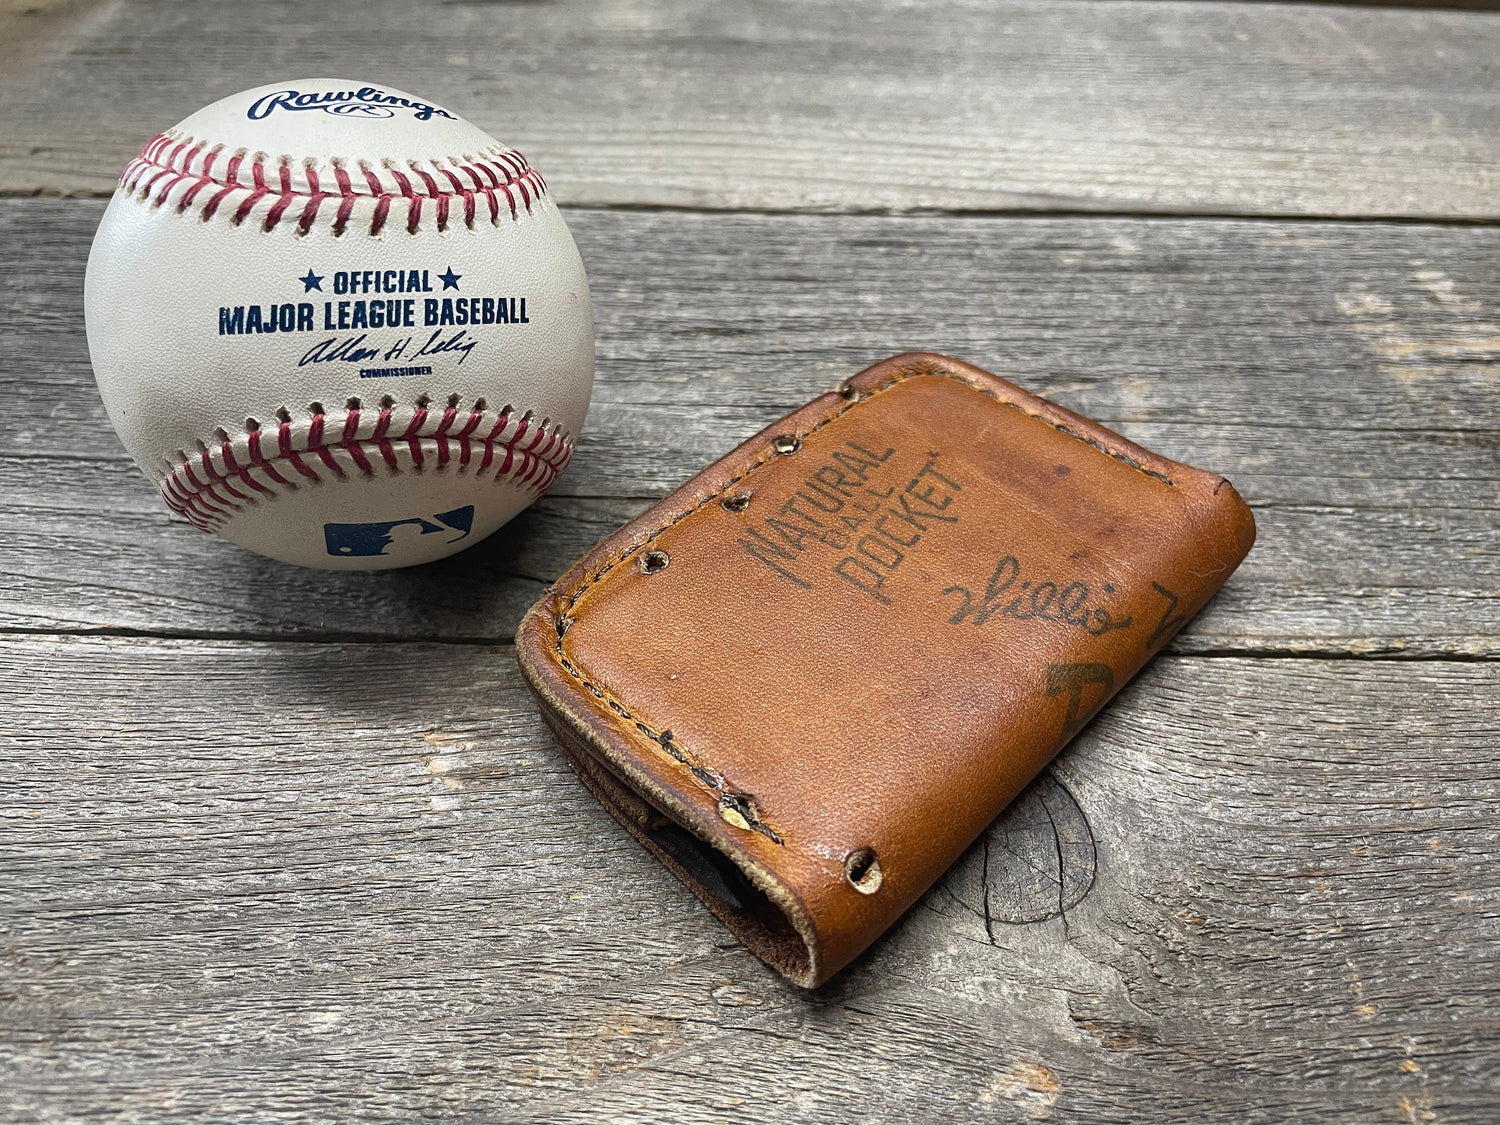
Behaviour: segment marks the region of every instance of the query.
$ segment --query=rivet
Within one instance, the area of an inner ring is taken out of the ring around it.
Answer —
[[[844,869],[846,877],[855,890],[862,894],[871,895],[879,890],[883,881],[883,873],[875,852],[872,848],[865,847],[851,852],[844,859]]]
[[[659,549],[652,549],[642,552],[637,563],[641,572],[647,575],[653,575],[665,569],[669,564],[670,558],[667,552]]]
[[[846,383],[839,387],[837,393],[843,398],[850,401],[855,401],[860,397],[860,393],[858,389],[851,384]]]
[[[772,442],[774,450],[779,454],[787,455],[797,452],[801,445],[800,439],[790,434],[776,435]]]
[[[747,492],[729,496],[721,501],[721,505],[725,510],[736,513],[743,512],[747,508],[750,501],[750,496]]]

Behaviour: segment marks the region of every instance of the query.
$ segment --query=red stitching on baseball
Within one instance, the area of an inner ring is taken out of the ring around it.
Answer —
[[[231,221],[233,225],[239,225],[254,207],[256,203],[267,194],[267,189],[263,186],[257,186],[246,199],[241,202]]]
[[[383,193],[377,199],[375,212],[371,224],[370,232],[372,236],[379,234],[385,223],[392,196]],[[346,197],[352,211],[353,197]]]
[[[205,151],[206,142],[166,132],[153,137],[121,174],[121,187],[160,207],[171,193],[187,183],[175,210],[182,214],[209,188],[199,218],[210,221],[234,192],[246,192],[229,214],[232,225],[241,225],[268,195],[274,200],[258,229],[270,233],[288,216],[296,216],[296,233],[306,234],[316,220],[323,200],[335,196],[340,200],[332,225],[334,235],[343,235],[359,198],[375,201],[369,233],[377,236],[389,221],[393,200],[406,203],[406,231],[414,235],[420,228],[425,200],[432,200],[437,229],[447,230],[454,200],[462,200],[464,223],[472,228],[478,212],[476,196],[484,195],[492,225],[501,218],[500,195],[514,220],[523,206],[527,211],[547,193],[544,178],[515,150],[496,149],[468,162],[426,169],[410,164],[410,174],[387,163],[385,170],[396,188],[391,191],[374,168],[362,163],[359,170],[364,182],[359,188],[339,157],[331,160],[337,192],[322,191],[316,170],[307,161],[302,164],[307,190],[295,190],[291,158],[284,156],[269,162],[277,174],[274,182],[267,181],[268,154],[240,150],[229,156],[221,178],[212,172],[222,144]],[[465,187],[463,177],[473,181],[473,189]],[[202,157],[201,169],[192,167]],[[439,174],[449,183],[442,187]],[[241,179],[248,172],[249,184]]]
[[[283,213],[294,198],[291,193],[281,195],[268,213],[262,228],[266,232],[272,229],[280,219]]]
[[[159,207],[165,202],[167,196],[173,188],[186,177],[179,174],[170,177],[163,185],[157,193],[153,201],[153,205]]]
[[[548,489],[570,460],[573,445],[561,428],[503,412],[485,437],[474,436],[488,412],[472,409],[460,430],[452,432],[460,414],[455,406],[445,407],[434,432],[425,436],[420,432],[432,414],[426,404],[418,404],[403,431],[392,437],[393,409],[383,405],[370,437],[359,438],[362,410],[351,404],[335,436],[328,436],[325,413],[315,411],[308,425],[305,448],[294,447],[294,423],[286,417],[277,424],[276,451],[268,456],[262,447],[262,429],[247,432],[245,463],[235,456],[234,442],[224,435],[216,446],[222,467],[216,466],[210,446],[199,442],[196,457],[184,454],[159,485],[167,506],[204,531],[212,531],[260,495],[274,498],[278,493],[268,482],[288,491],[296,487],[292,474],[279,471],[284,466],[311,483],[327,479],[315,468],[320,463],[334,479],[347,479],[348,474],[334,453],[341,450],[364,476],[375,474],[375,456],[389,472],[401,472],[396,445],[403,444],[415,471],[421,471],[428,457],[422,443],[435,443],[439,470],[453,460],[448,443],[457,443],[459,466],[469,467],[475,445],[484,449],[476,472],[485,473],[494,461],[497,450],[505,454],[493,476],[498,481],[510,475],[539,495]],[[514,422],[516,427],[507,440],[500,437]]]
[[[203,221],[209,221],[216,212],[220,202],[237,189],[233,186],[224,187],[210,198],[201,215]]]
[[[192,185],[179,202],[177,209],[178,213],[184,212],[191,204],[193,200],[206,185],[212,182],[208,180],[199,180]]]
[[[342,235],[346,227],[348,219],[352,213],[356,198],[352,193],[342,195],[339,208],[331,231],[335,236]]]

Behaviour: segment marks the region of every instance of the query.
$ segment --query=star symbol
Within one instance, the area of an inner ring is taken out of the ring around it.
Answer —
[[[443,282],[443,286],[444,290],[450,289],[459,289],[458,282],[462,275],[454,273],[450,265],[445,273],[437,275]]]
[[[306,275],[297,279],[304,284],[304,292],[310,292],[315,289],[321,292],[321,283],[324,276],[317,275],[310,269]]]

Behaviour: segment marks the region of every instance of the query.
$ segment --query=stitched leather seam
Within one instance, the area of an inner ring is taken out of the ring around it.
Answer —
[[[1129,455],[1078,432],[1064,424],[1028,410],[1017,403],[958,374],[934,364],[923,363],[900,369],[884,382],[864,392],[796,436],[801,441],[858,406],[907,379],[919,376],[939,376],[955,381],[1087,445],[1148,476],[1176,487],[1169,477],[1146,466]],[[563,651],[563,637],[573,620],[566,612],[557,619],[556,657],[561,667],[592,694],[689,770],[696,780],[721,798],[747,800],[748,796],[729,790],[723,775],[694,761],[691,755],[674,738],[670,730],[657,731],[637,717],[612,694],[589,678]],[[645,539],[624,549],[573,590],[566,600],[570,611],[585,594],[617,566],[656,540],[661,534],[713,502],[781,454],[771,451],[693,506],[682,511],[652,531]],[[749,825],[779,844],[785,844],[783,838],[757,819]]]
[[[1175,483],[1169,476],[1146,466],[1122,451],[1113,449],[1106,444],[1072,429],[1064,424],[1025,410],[1018,404],[1001,398],[992,392],[979,388],[974,388],[995,400],[1011,407],[1032,418],[1050,426],[1060,433],[1086,444],[1139,472],[1175,488]]]
[[[308,233],[326,201],[338,201],[330,233],[342,236],[358,199],[369,199],[375,203],[368,233],[378,235],[387,224],[393,204],[407,206],[406,232],[414,235],[421,227],[424,201],[433,202],[438,232],[447,231],[454,203],[462,206],[464,226],[473,229],[482,199],[491,225],[500,223],[502,194],[512,220],[520,217],[517,195],[528,214],[546,192],[545,180],[517,151],[497,147],[484,155],[489,159],[465,157],[465,162],[408,162],[404,171],[389,159],[378,167],[362,160],[351,175],[344,157],[331,158],[333,184],[325,191],[310,159],[300,169],[308,190],[294,189],[292,157],[269,159],[267,154],[238,149],[226,159],[222,176],[214,175],[214,165],[226,146],[164,132],[152,138],[121,174],[120,188],[159,208],[175,189],[184,187],[174,206],[180,215],[201,198],[199,219],[209,222],[233,193],[246,193],[231,212],[226,208],[231,225],[240,225],[264,198],[273,201],[259,228],[268,234],[284,219],[296,218],[298,236]],[[380,181],[382,170],[396,183],[393,191]],[[249,175],[250,183],[241,182],[241,174]],[[299,211],[291,205],[305,200]]]
[[[569,462],[573,444],[569,435],[547,418],[535,423],[528,414],[516,420],[508,408],[498,414],[486,434],[477,433],[489,412],[472,408],[460,426],[456,404],[435,412],[419,401],[405,426],[395,428],[393,404],[383,402],[377,414],[373,433],[360,437],[361,408],[350,404],[340,425],[328,426],[328,416],[317,408],[307,423],[293,423],[285,411],[275,429],[254,425],[238,440],[219,429],[214,446],[199,440],[195,456],[182,450],[158,485],[168,507],[202,530],[214,531],[256,498],[272,498],[303,485],[350,478],[351,472],[335,454],[342,453],[356,475],[370,478],[381,464],[391,473],[423,470],[430,458],[439,472],[456,460],[461,471],[472,465],[476,476],[496,464],[495,481],[513,477],[539,495],[547,490]],[[276,452],[263,451],[263,433],[272,433]],[[411,468],[403,469],[398,451],[411,459]],[[423,433],[435,415],[438,423],[430,433]],[[514,432],[505,433],[514,421]]]
[[[621,718],[628,722],[680,764],[686,766],[696,780],[718,796],[719,801],[733,809],[746,823],[750,830],[760,833],[778,845],[784,845],[784,838],[758,816],[752,796],[731,789],[723,775],[694,761],[677,740],[670,729],[656,730],[638,718],[618,700],[587,678],[561,651],[561,640],[559,636],[558,659],[562,667]]]

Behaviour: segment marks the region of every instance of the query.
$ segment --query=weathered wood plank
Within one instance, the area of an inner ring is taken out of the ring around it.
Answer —
[[[0,749],[6,846],[0,853],[1,1104],[8,1120],[102,1117],[408,1120],[419,1115],[467,1119],[797,1121],[1102,1119],[1488,1121],[1500,1094],[1500,900],[1493,782],[1500,760],[1500,664],[1165,658],[1153,663],[895,931],[829,987],[809,997],[779,983],[604,814],[550,747],[507,649],[453,645],[278,645],[113,638],[0,640]]]
[[[973,219],[571,211],[568,219],[589,268],[596,311],[600,376],[595,403],[677,408],[688,422],[704,407],[745,411],[747,430],[893,351],[921,347],[971,357],[1112,425],[1209,423],[1253,429],[1258,443],[1292,442],[1280,430],[1430,432],[1433,453],[1454,464],[1492,452],[1500,354],[1500,228],[1393,224],[1103,219]],[[88,364],[82,321],[82,271],[103,204],[91,201],[0,200],[0,241],[11,264],[0,288],[6,362],[0,384],[25,413],[0,435],[0,453],[32,453],[40,422],[104,421]],[[642,436],[657,440],[628,470],[636,482],[672,446],[646,424]],[[1369,501],[1385,492],[1342,493]]]
[[[102,193],[144,141],[213,97],[282,77],[346,73],[418,91],[448,103],[534,159],[564,202],[781,210],[999,209],[1455,217],[1497,216],[1494,58],[1500,55],[1500,22],[1491,13],[1251,4],[1110,2],[974,4],[761,3],[702,0],[593,6],[450,4],[435,10],[391,0],[367,3],[333,33],[322,11],[299,3],[117,2],[33,5],[47,30],[0,45],[0,190]]]
[[[18,199],[0,203],[0,243],[12,265],[0,284],[0,386],[12,413],[0,436],[0,502],[9,514],[7,549],[0,558],[0,628],[120,629],[197,634],[508,639],[522,609],[587,546],[743,438],[865,364],[906,347],[942,349],[994,368],[1167,454],[1227,473],[1256,507],[1261,539],[1239,575],[1177,644],[1177,651],[1304,651],[1496,654],[1500,649],[1500,559],[1493,538],[1500,501],[1499,230],[1402,225],[1101,220],[974,220],[573,212],[570,218],[592,272],[599,324],[599,385],[580,451],[551,499],[502,535],[428,572],[333,576],[273,565],[171,521],[113,438],[93,384],[81,327],[81,272],[99,203]]]
[[[334,637],[505,641],[541,590],[590,546],[650,503],[649,498],[547,497],[510,529],[443,563],[410,571],[342,575],[285,567],[203,535],[170,515],[128,462],[63,464],[0,459],[0,501],[8,515],[6,551],[0,562],[0,628],[34,630],[131,630],[158,633],[316,639]],[[1500,654],[1500,586],[1495,547],[1495,510],[1259,506],[1260,542],[1231,582],[1171,645],[1171,652],[1308,652],[1367,655]]]

